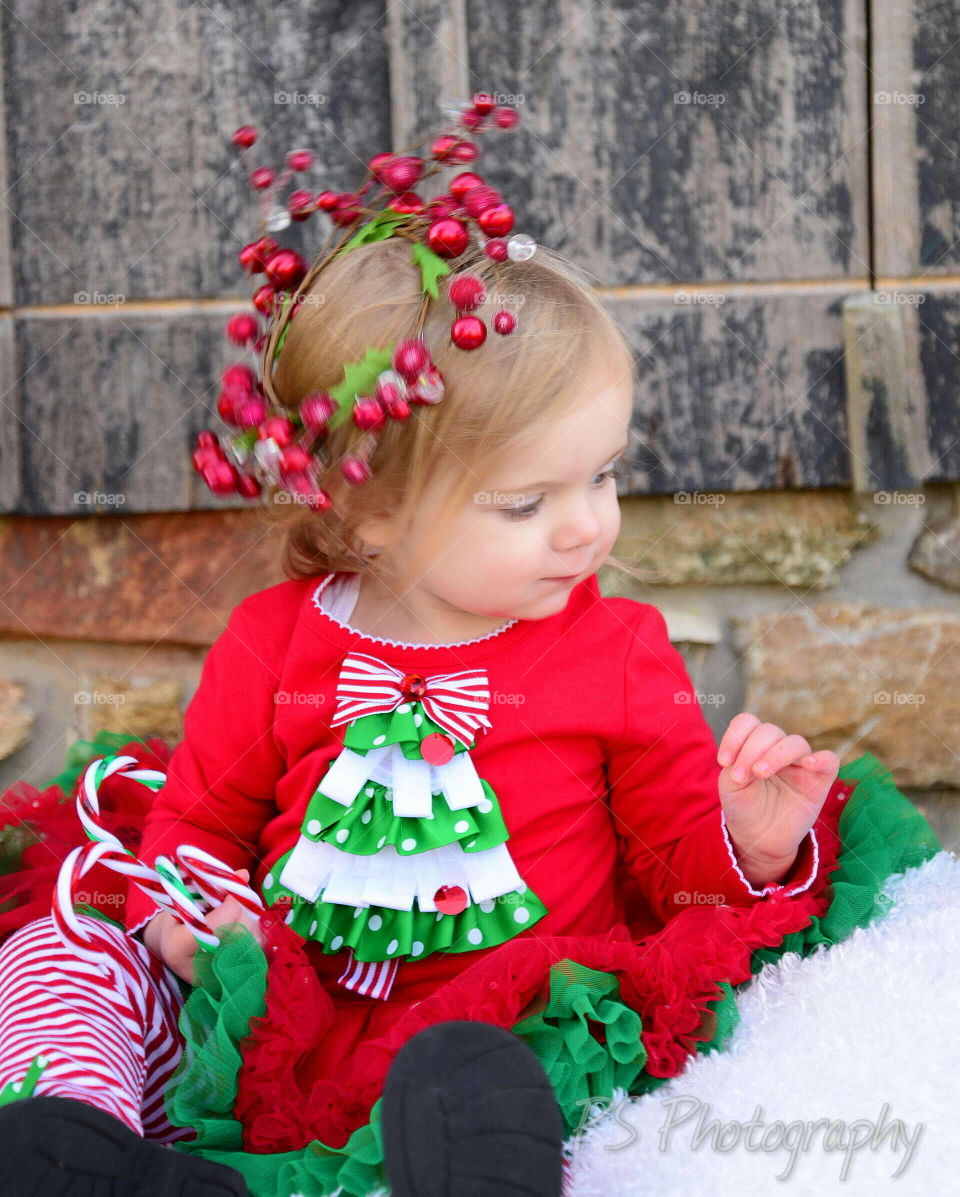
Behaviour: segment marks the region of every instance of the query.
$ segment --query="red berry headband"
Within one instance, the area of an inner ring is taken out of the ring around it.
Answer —
[[[249,185],[260,194],[260,235],[237,255],[245,272],[267,278],[251,296],[256,315],[241,313],[230,318],[225,329],[231,342],[260,354],[259,371],[237,362],[222,374],[217,412],[234,431],[219,436],[209,429],[199,433],[192,460],[195,468],[212,492],[258,499],[265,485],[276,486],[320,513],[331,509],[332,499],[320,484],[334,463],[323,445],[328,432],[349,420],[367,434],[340,464],[341,476],[355,486],[371,478],[369,460],[387,420],[406,421],[416,406],[442,402],[445,384],[421,335],[429,303],[439,298],[438,280],[451,273],[451,265],[474,244],[495,263],[526,260],[537,250],[535,241],[523,233],[506,238],[514,224],[514,212],[480,175],[468,169],[452,176],[447,192],[426,203],[412,188],[441,171],[475,162],[481,150],[469,137],[492,127],[511,130],[520,120],[515,108],[497,105],[490,95],[480,93],[457,105],[451,125],[431,142],[429,161],[410,154],[428,139],[397,153],[379,153],[368,161],[368,176],[356,192],[293,190],[282,205],[277,196],[296,174],[307,171],[314,160],[308,150],[290,152],[280,178],[267,166],[251,172]],[[412,261],[421,271],[423,297],[412,335],[384,348],[369,348],[361,361],[348,363],[338,386],[306,396],[292,416],[280,401],[273,386],[272,368],[303,298],[322,269],[337,255],[392,236],[410,241]],[[470,352],[484,343],[488,329],[475,312],[487,296],[480,277],[463,272],[448,279],[444,291],[455,312],[449,336],[456,346]],[[272,235],[317,213],[330,231],[312,267],[295,249],[281,247]],[[516,314],[502,307],[493,317],[494,332],[508,336],[516,327]],[[233,145],[245,151],[256,143],[258,131],[245,125],[232,136]],[[340,228],[346,231],[330,250]],[[260,316],[273,323],[265,331]]]

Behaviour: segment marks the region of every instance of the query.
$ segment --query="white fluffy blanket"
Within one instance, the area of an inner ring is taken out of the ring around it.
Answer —
[[[840,943],[803,958],[793,952],[764,967],[737,999],[742,1018],[726,1050],[692,1058],[685,1072],[644,1097],[627,1097],[587,1109],[580,1131],[572,1136],[572,1197],[714,1197],[783,1194],[787,1197],[875,1194],[917,1195],[960,1193],[958,1096],[960,1080],[960,1037],[957,1026],[960,991],[960,859],[944,850],[927,862],[886,881],[886,914]]]

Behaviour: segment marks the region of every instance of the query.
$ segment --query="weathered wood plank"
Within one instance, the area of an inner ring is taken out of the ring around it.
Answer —
[[[621,494],[780,489],[849,485],[850,479],[843,377],[842,295],[834,287],[811,293],[765,293],[729,296],[711,304],[612,298],[606,302],[638,353],[630,478],[621,484]]]
[[[235,256],[254,230],[257,210],[245,177],[256,164],[281,168],[287,150],[304,144],[317,152],[317,161],[305,178],[310,189],[347,189],[363,174],[368,154],[389,143],[389,102],[384,0],[316,4],[309,0],[239,7],[222,0],[197,5],[165,0],[129,11],[106,0],[94,0],[73,11],[43,0],[16,0],[0,10],[6,55],[8,168],[14,183],[6,201],[17,215],[12,227],[13,294],[16,305],[72,302],[75,292],[122,294],[129,299],[245,295]],[[260,127],[263,140],[240,156],[230,143],[231,133],[244,122]]]
[[[521,6],[483,1],[467,6],[471,69],[487,89],[523,94],[522,123],[505,153],[490,150],[491,176],[518,207],[524,231],[579,260],[604,284],[733,280],[861,278],[868,276],[866,71],[864,9],[860,0],[810,0],[786,6],[773,0],[718,0],[697,4],[630,3],[592,4],[563,0]]]
[[[175,315],[167,311],[76,317],[32,317],[22,313],[15,319],[16,351],[20,381],[20,413],[26,429],[21,438],[22,482],[16,501],[5,508],[13,513],[90,515],[101,511],[114,514],[244,505],[242,500],[220,500],[209,494],[192,469],[190,454],[197,432],[204,427],[225,428],[215,411],[221,371],[240,356],[222,334],[229,308],[186,306]]]
[[[957,79],[960,72],[960,4],[955,0],[915,0],[904,4],[871,0],[871,19],[875,28],[871,118],[874,142],[873,166],[876,273],[882,277],[929,276],[955,272],[960,264],[960,158],[956,153],[958,124]]]
[[[927,417],[926,388],[917,384],[916,372],[909,369],[910,359],[916,360],[917,338],[916,322],[907,316],[907,305],[900,303],[898,292],[871,292],[845,300],[843,318],[846,352],[844,357],[851,470],[854,489],[861,493],[902,489],[919,489],[930,467]]]

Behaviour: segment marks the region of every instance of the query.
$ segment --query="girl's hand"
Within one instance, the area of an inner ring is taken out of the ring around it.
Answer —
[[[752,713],[742,712],[731,721],[718,746],[718,763],[723,766],[718,785],[724,818],[741,867],[754,885],[768,884],[787,873],[795,860],[798,847],[815,822],[841,766],[839,756],[826,749],[812,754],[808,742],[800,735],[787,735],[774,724],[762,723]]]
[[[199,946],[197,941],[189,929],[168,911],[163,911],[154,917],[144,928],[143,939],[146,946],[180,977],[192,985],[196,984],[194,958]],[[258,943],[264,942],[258,920],[241,906],[235,897],[229,896],[223,903],[207,912],[204,920],[211,930],[230,922],[241,922],[253,933]],[[249,881],[249,871],[241,868],[238,872],[244,881]]]

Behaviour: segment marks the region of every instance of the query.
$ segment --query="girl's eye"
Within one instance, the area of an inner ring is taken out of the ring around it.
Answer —
[[[501,509],[509,520],[522,520],[535,515],[542,502],[542,497],[522,507]],[[626,471],[621,470],[614,466],[609,468],[596,476],[599,482],[594,484],[598,486],[604,485],[608,479],[619,479],[627,476]]]

